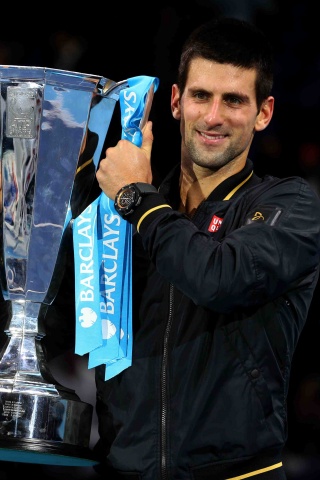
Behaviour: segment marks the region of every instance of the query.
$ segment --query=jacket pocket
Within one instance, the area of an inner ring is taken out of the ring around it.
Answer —
[[[269,417],[274,412],[271,393],[263,374],[262,367],[255,353],[254,348],[248,341],[245,333],[240,322],[238,321],[231,327],[230,323],[225,329],[226,338],[230,346],[233,353],[242,367],[247,379],[249,380],[258,399],[262,408],[265,418]],[[254,340],[252,336],[251,340],[254,345]]]

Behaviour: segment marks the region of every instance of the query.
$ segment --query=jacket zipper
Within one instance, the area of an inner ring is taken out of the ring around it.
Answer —
[[[173,305],[174,301],[173,296],[173,286],[174,285],[170,284],[169,297],[169,314],[164,336],[163,352],[163,356],[161,370],[160,386],[161,392],[161,454],[161,480],[168,480],[168,468],[167,445],[167,438],[168,408],[167,383],[168,363],[168,349],[170,332],[172,324],[173,310]]]

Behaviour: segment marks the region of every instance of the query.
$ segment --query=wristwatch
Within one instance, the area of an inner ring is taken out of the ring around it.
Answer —
[[[153,193],[157,193],[157,189],[153,185],[146,183],[139,182],[137,183],[133,183],[123,186],[118,192],[116,196],[114,205],[116,210],[120,216],[124,218],[133,213],[136,208],[141,202],[142,198],[147,195]]]

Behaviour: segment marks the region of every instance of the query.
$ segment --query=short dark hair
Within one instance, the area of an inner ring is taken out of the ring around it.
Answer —
[[[186,84],[191,60],[198,58],[203,58],[223,64],[231,64],[238,67],[248,69],[255,69],[257,73],[255,89],[256,89],[256,101],[259,109],[264,100],[270,95],[273,86],[274,64],[273,49],[271,44],[262,31],[250,23],[240,19],[234,18],[220,17],[209,21],[199,26],[192,32],[183,45],[180,60],[177,83],[182,95]]]

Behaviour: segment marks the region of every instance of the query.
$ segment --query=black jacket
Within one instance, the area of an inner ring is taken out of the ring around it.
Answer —
[[[280,179],[269,176],[260,179],[253,173],[252,163],[248,160],[244,170],[221,183],[199,207],[191,219],[177,211],[179,168],[175,169],[159,188],[160,194],[147,195],[130,219],[140,230],[134,236],[133,292],[134,312],[133,364],[110,381],[104,381],[103,367],[97,369],[99,432],[101,436],[97,449],[103,459],[116,470],[125,474],[125,478],[149,480],[227,479],[266,469],[266,475],[259,475],[259,480],[283,478],[279,464],[287,433],[286,401],[291,361],[301,331],[304,325],[318,276],[320,245],[320,200],[304,180],[298,177]]]

